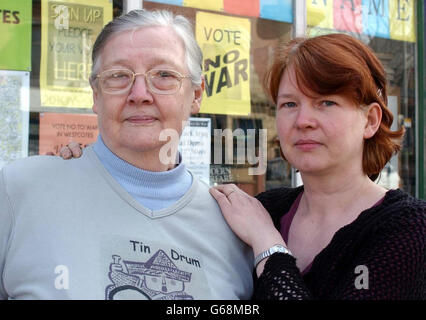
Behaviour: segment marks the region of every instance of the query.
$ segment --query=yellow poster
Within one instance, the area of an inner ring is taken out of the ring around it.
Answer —
[[[112,0],[94,0],[90,1],[84,0],[42,0],[42,29],[40,75],[41,106],[52,107],[91,108],[92,104],[92,93],[88,82],[92,67],[91,56],[92,48],[97,36],[105,24],[112,20]]]
[[[334,29],[334,18],[333,1],[319,0],[306,0],[307,14],[307,24],[308,26],[324,28],[329,29]]]
[[[188,7],[197,8],[205,10],[209,10],[223,12],[224,10],[224,0],[202,0],[204,1],[196,0],[183,0],[183,5]]]
[[[415,0],[402,0],[400,1],[389,1],[389,5],[390,15],[389,19],[390,29],[390,35],[391,39],[399,40],[403,41],[416,42],[416,31]]]
[[[249,19],[231,17],[202,12],[197,12],[196,19],[196,38],[203,52],[204,59],[203,64],[203,71],[206,85],[200,112],[205,113],[243,115],[248,115],[251,109],[250,94],[250,23]]]

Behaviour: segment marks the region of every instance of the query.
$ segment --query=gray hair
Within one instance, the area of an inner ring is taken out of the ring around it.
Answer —
[[[133,10],[128,13],[114,19],[105,26],[98,36],[94,44],[92,54],[92,67],[91,82],[95,79],[99,66],[99,61],[103,48],[113,35],[125,31],[130,31],[145,27],[160,26],[168,27],[172,28],[183,42],[185,51],[186,64],[190,74],[193,85],[201,85],[202,67],[202,52],[195,38],[191,23],[185,17],[178,15],[174,16],[171,12],[164,10],[159,11]]]

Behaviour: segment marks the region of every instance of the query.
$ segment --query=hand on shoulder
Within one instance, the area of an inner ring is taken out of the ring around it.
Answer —
[[[280,233],[275,227],[269,213],[257,199],[249,195],[233,184],[226,184],[210,188],[211,195],[215,198],[219,205],[226,221],[239,238],[253,248],[255,255],[276,244],[284,243]]]
[[[81,157],[83,150],[83,149],[79,143],[72,141],[69,144],[61,148],[59,152],[60,157],[61,157],[66,160],[73,158],[77,158]]]

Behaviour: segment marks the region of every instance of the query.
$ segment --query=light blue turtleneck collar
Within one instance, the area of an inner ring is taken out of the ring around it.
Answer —
[[[93,149],[100,160],[107,170],[131,196],[144,206],[152,210],[159,210],[170,206],[179,200],[188,191],[192,184],[192,177],[186,168],[185,164],[181,162],[174,168],[170,170],[162,172],[154,172],[141,169],[132,165],[114,154],[104,143],[99,135],[96,142],[93,146]]]

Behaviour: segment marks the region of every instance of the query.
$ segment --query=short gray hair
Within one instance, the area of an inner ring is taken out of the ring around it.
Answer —
[[[191,23],[183,16],[179,15],[174,15],[170,12],[165,10],[158,11],[138,10],[133,10],[128,13],[114,19],[105,26],[98,36],[94,44],[92,54],[92,67],[91,82],[95,79],[99,66],[99,59],[102,52],[103,48],[113,35],[121,32],[134,30],[145,27],[160,26],[172,28],[183,42],[185,51],[186,64],[190,74],[193,85],[201,85],[202,67],[202,52],[195,38]]]

